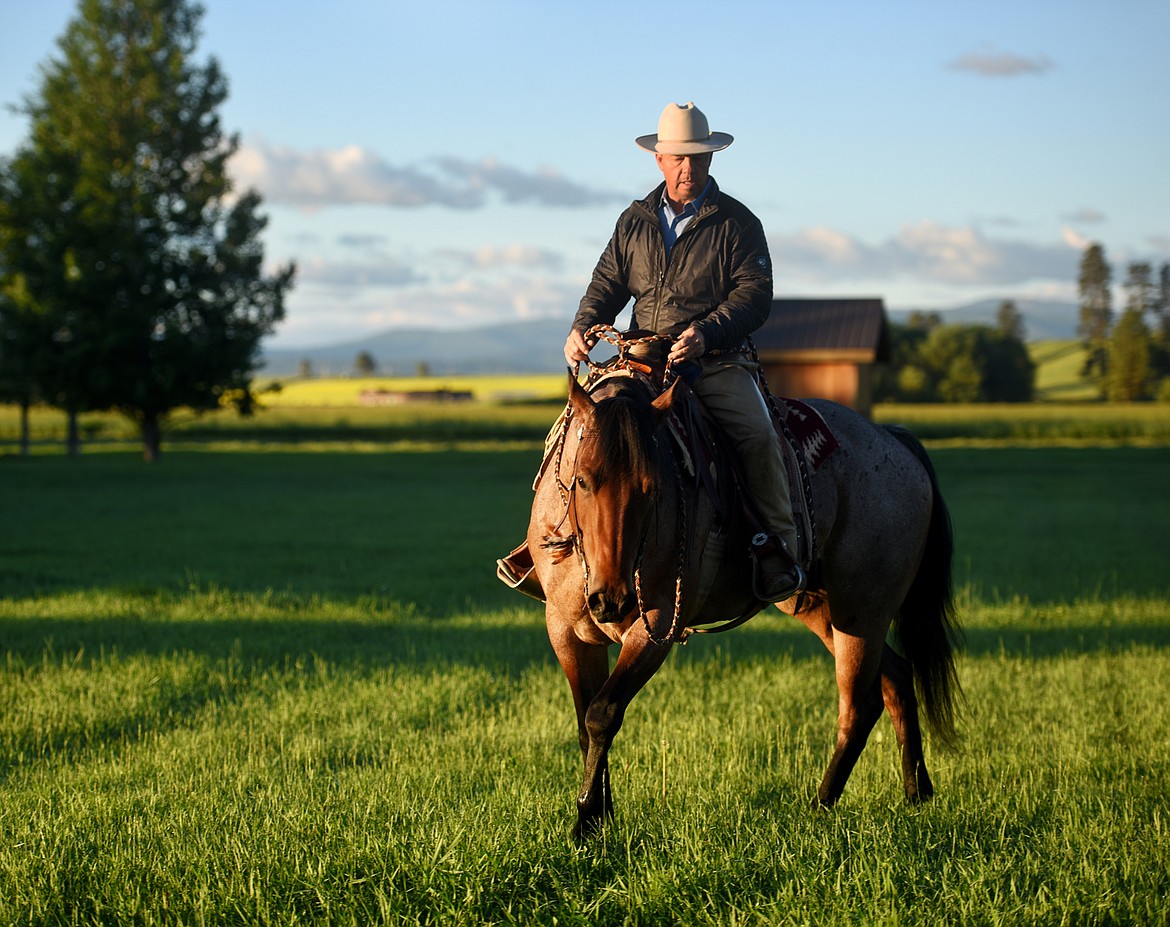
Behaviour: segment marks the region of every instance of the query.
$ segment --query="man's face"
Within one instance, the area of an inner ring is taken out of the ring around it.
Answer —
[[[709,152],[695,155],[676,155],[656,153],[656,161],[666,181],[667,195],[673,202],[684,205],[694,200],[701,194],[707,183],[712,154]]]

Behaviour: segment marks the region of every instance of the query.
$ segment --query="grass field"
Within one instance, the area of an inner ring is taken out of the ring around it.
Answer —
[[[228,408],[211,414],[174,413],[163,431],[166,448],[255,445],[305,447],[320,443],[347,444],[356,449],[389,448],[429,449],[507,444],[514,447],[540,443],[566,392],[563,374],[506,376],[356,377],[258,382],[260,406],[256,415],[244,419]],[[879,406],[874,412],[879,421],[898,421],[910,426],[927,442],[1042,444],[1170,444],[1170,404],[1110,404],[1096,401],[1098,391],[1080,378],[1085,352],[1074,341],[1047,341],[1028,344],[1037,369],[1037,402],[1024,405],[913,405]],[[140,440],[132,423],[110,412],[80,415],[80,432],[90,450],[125,449]],[[400,405],[364,405],[362,393],[379,390],[398,392],[445,390],[470,393],[475,401]],[[67,424],[60,411],[34,407],[30,418],[35,453],[60,453]],[[0,405],[0,451],[14,450],[20,433],[17,408]]]
[[[968,641],[959,666],[968,704],[960,752],[928,751],[940,796],[923,809],[903,806],[889,723],[879,725],[837,810],[825,815],[808,807],[831,746],[836,696],[830,660],[807,630],[778,614],[677,650],[632,706],[612,756],[619,817],[600,840],[580,848],[567,838],[580,769],[568,690],[546,642],[539,606],[494,581],[492,562],[522,536],[538,450],[488,442],[449,423],[452,451],[396,440],[397,452],[357,452],[340,442],[312,452],[176,449],[149,467],[132,451],[0,460],[0,924],[873,924],[1167,924],[1170,887],[1170,576],[1165,549],[1170,447],[935,446],[932,451],[957,529],[956,581]]]

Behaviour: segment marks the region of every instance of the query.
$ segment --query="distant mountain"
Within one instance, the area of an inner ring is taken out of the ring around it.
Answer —
[[[1000,305],[1009,298],[1014,302],[1024,321],[1025,336],[1028,341],[1060,340],[1076,338],[1079,310],[1076,304],[1066,302],[1005,297],[983,300],[946,309],[920,311],[937,311],[945,323],[974,324],[995,324]],[[891,320],[904,325],[912,310],[891,309],[887,311]]]
[[[544,319],[465,329],[392,329],[364,338],[314,348],[265,350],[261,375],[275,377],[297,376],[303,362],[308,362],[314,376],[340,376],[354,373],[356,357],[365,351],[373,358],[381,375],[411,376],[424,368],[434,375],[506,373],[556,373],[565,369],[562,351],[570,321],[563,319]],[[1076,338],[1078,307],[1073,303],[1015,298],[1029,341]],[[994,324],[1002,299],[989,299],[937,311],[946,323]],[[890,320],[904,324],[912,310],[888,309]]]
[[[365,338],[312,348],[265,350],[262,375],[280,377],[297,375],[303,362],[309,362],[314,376],[336,376],[354,373],[356,357],[364,351],[373,358],[381,375],[411,376],[424,367],[433,375],[503,373],[533,373],[558,372],[564,369],[563,347],[570,321],[562,319],[542,319],[530,321],[456,330],[424,329],[392,329]]]

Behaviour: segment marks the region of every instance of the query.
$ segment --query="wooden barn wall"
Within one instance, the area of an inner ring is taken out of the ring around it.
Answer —
[[[764,363],[764,370],[771,392],[776,395],[797,398],[826,398],[848,406],[868,417],[872,417],[872,366],[866,365],[861,366],[851,363],[786,364]]]

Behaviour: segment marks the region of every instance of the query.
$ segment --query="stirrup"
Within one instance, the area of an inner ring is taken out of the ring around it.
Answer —
[[[543,589],[535,572],[535,567],[526,542],[517,547],[506,557],[497,560],[497,577],[506,585],[543,603],[546,601]]]
[[[752,580],[752,591],[758,600],[772,604],[786,600],[803,592],[807,583],[807,577],[802,567],[791,554],[782,540],[777,537],[772,537],[763,532],[759,532],[751,538]],[[784,572],[792,576],[792,584],[779,592],[762,589],[761,568],[761,558],[767,556],[764,551],[770,547],[773,556],[782,554],[790,566]]]

